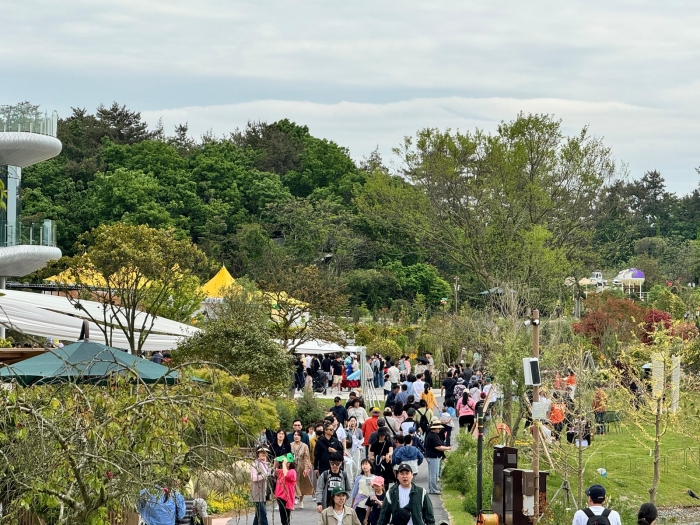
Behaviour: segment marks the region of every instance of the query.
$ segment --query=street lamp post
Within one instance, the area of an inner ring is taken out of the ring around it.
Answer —
[[[455,292],[455,316],[459,315],[458,314],[458,296],[460,289],[459,281],[459,277],[455,275],[454,281],[453,288]]]
[[[539,473],[539,434],[540,430],[539,421],[533,417],[533,459],[532,464],[534,479],[534,518],[536,522],[539,515],[540,478]],[[531,323],[533,328],[533,339],[532,356],[539,359],[539,310],[535,309],[532,313]],[[539,403],[539,385],[533,385],[533,403]]]

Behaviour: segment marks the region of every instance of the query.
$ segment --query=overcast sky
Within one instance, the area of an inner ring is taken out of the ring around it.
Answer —
[[[480,1],[341,1],[134,0],[6,0],[0,3],[0,64],[3,81],[0,87],[0,104],[29,100],[68,116],[71,106],[94,110],[97,104],[117,101],[142,112],[152,126],[161,116],[168,132],[175,124],[187,122],[195,136],[209,130],[222,136],[251,120],[273,121],[285,117],[309,126],[313,135],[327,138],[349,148],[352,157],[362,158],[378,147],[387,162],[392,160],[391,148],[422,127],[495,130],[499,121],[513,119],[519,111],[555,114],[572,135],[586,125],[606,142],[635,179],[654,168],[663,174],[670,190],[682,194],[692,191],[700,179],[694,168],[700,166],[700,4],[688,1]]]

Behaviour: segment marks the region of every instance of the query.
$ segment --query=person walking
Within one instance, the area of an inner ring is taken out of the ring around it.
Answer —
[[[363,449],[364,437],[360,429],[354,416],[351,416],[347,423],[346,434],[346,453],[349,454],[352,459],[353,465],[353,472],[360,472],[360,462]]]
[[[394,447],[394,443],[388,436],[388,429],[385,427],[380,427],[377,432],[377,440],[370,445],[368,458],[372,465],[372,470],[375,475],[381,476],[389,483],[395,479],[393,474],[392,459]]]
[[[255,513],[253,525],[268,525],[266,509],[267,492],[270,469],[267,456],[268,452],[267,448],[262,447],[257,449],[257,459],[252,463],[250,471],[251,477],[251,485],[250,500],[254,503],[255,509]]]
[[[330,468],[324,472],[318,477],[315,495],[318,513],[320,513],[326,508],[331,505],[332,499],[332,491],[336,488],[341,488],[350,493],[352,486],[351,482],[346,472],[340,470],[343,462],[343,456],[339,453],[334,453],[330,460]]]
[[[340,454],[341,462],[343,451],[341,443],[335,435],[334,423],[326,422],[323,427],[323,434],[316,442],[313,464],[316,477],[326,471],[330,468],[330,459],[333,454]]]
[[[369,418],[365,420],[364,424],[362,426],[362,431],[364,438],[363,446],[368,447],[369,445],[369,439],[373,432],[377,431],[378,427],[378,422],[381,411],[378,407],[372,407]]]
[[[407,434],[398,440],[403,441],[403,446],[397,447],[395,449],[392,458],[393,465],[408,464],[413,468],[414,475],[417,475],[418,471],[418,466],[422,464],[425,456],[422,453],[417,447],[413,446],[413,435]]]
[[[470,396],[468,391],[465,389],[457,404],[456,411],[459,417],[458,421],[460,429],[465,427],[470,433],[475,420],[475,410],[474,412],[475,403]]]
[[[355,480],[351,494],[351,505],[355,510],[358,517],[361,522],[365,521],[367,510],[366,504],[373,491],[371,486],[372,482],[377,476],[372,474],[370,461],[367,459],[362,459],[360,466],[360,473]]]
[[[592,407],[594,414],[596,426],[595,434],[605,434],[605,418],[607,402],[607,396],[602,388],[598,387],[595,391],[592,403]]]
[[[278,466],[276,470],[277,475],[274,495],[277,500],[281,523],[283,525],[289,525],[291,520],[291,513],[294,509],[295,501],[296,471],[294,462],[289,461],[291,454],[288,456],[283,456],[281,461],[276,460]]]
[[[401,464],[397,471],[398,483],[393,485],[386,493],[380,513],[377,525],[388,525],[398,523],[417,525],[434,525],[435,521],[432,504],[425,489],[413,483],[413,472],[411,466],[406,464]]]
[[[294,440],[291,444],[291,451],[294,456],[294,463],[296,467],[297,478],[295,488],[295,505],[298,504],[300,508],[304,508],[303,499],[305,495],[313,495],[314,491],[310,476],[312,469],[312,465],[310,457],[310,452],[308,446],[301,441],[302,435],[301,430],[294,430],[293,435]]]
[[[430,430],[425,439],[425,455],[428,466],[428,489],[431,494],[440,494],[441,492],[438,486],[438,481],[440,470],[440,465],[441,459],[445,457],[444,452],[451,448],[446,446],[440,437],[439,432],[443,429],[443,425],[437,419],[430,425]]]
[[[271,458],[281,457],[291,452],[290,442],[289,441],[286,433],[283,429],[279,429],[276,433],[275,438],[270,441],[269,446],[271,454]]]
[[[332,492],[332,504],[321,512],[318,523],[318,525],[362,525],[354,510],[346,504],[349,492],[341,487],[335,487]]]
[[[638,525],[654,525],[658,516],[658,511],[656,507],[653,503],[643,503],[638,512]]]
[[[621,525],[621,519],[618,512],[604,507],[604,502],[606,498],[606,491],[604,487],[598,484],[593,484],[586,491],[588,507],[577,511],[573,517],[572,525],[588,525],[589,519],[598,516],[604,517],[609,525]],[[601,519],[598,523],[605,524]]]
[[[360,406],[360,398],[355,398],[352,403],[352,407],[347,410],[348,418],[355,417],[357,424],[361,427],[365,420],[369,417],[366,411],[366,409]]]
[[[376,525],[378,521],[382,505],[386,495],[385,493],[384,480],[381,476],[376,476],[372,481],[372,489],[373,491],[368,500],[366,505],[368,512],[364,521],[365,525]]]

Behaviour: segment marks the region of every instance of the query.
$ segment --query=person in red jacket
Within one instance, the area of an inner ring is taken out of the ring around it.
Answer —
[[[369,445],[370,436],[378,429],[378,423],[381,412],[378,407],[373,407],[369,418],[365,420],[364,424],[362,426],[362,432],[364,439],[364,446],[366,450]]]

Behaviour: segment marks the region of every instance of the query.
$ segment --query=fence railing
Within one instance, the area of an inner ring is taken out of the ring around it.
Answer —
[[[25,103],[9,106],[0,106],[0,132],[25,132],[41,134],[56,137],[57,132],[58,116],[57,111],[47,112],[49,111],[40,112],[37,106]]]
[[[40,221],[16,221],[0,220],[0,247],[6,247],[20,245],[34,245],[56,247],[56,228],[55,221],[48,219]]]

